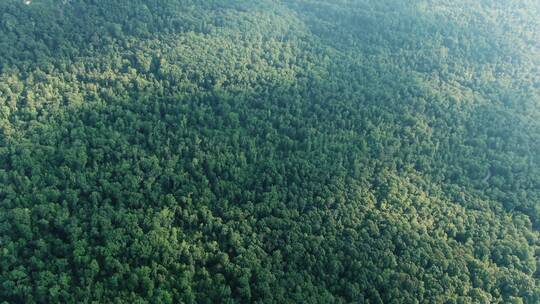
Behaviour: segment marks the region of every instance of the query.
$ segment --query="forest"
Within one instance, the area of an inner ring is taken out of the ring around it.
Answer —
[[[0,303],[368,303],[442,303],[540,303],[540,2],[535,0],[108,0],[0,0]]]

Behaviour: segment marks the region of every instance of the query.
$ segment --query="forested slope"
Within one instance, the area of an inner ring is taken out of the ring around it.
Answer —
[[[345,1],[292,0],[288,1],[108,0],[33,0],[29,6],[18,0],[0,1],[0,302],[16,303],[540,303],[540,68],[540,6],[537,1],[483,0]]]

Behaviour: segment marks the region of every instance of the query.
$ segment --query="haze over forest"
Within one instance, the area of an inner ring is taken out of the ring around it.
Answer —
[[[524,303],[540,303],[540,2],[535,0],[113,0],[0,0],[0,303]]]

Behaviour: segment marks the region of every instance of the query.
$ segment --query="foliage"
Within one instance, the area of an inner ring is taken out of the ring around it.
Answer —
[[[409,1],[335,0],[248,1],[150,0],[83,1],[34,0],[30,5],[12,0],[0,2],[0,302],[13,303],[540,303],[539,237],[540,217],[540,72],[540,5],[534,1],[415,0]]]

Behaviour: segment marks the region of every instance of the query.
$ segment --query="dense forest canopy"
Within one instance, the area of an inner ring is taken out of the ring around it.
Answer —
[[[258,0],[4,0],[0,2],[0,303],[540,303],[540,2],[532,0],[410,0]]]

